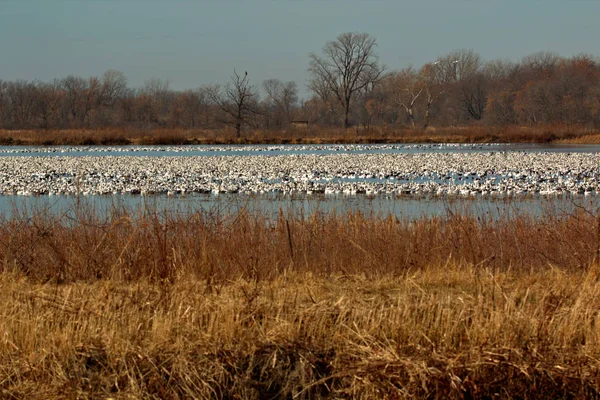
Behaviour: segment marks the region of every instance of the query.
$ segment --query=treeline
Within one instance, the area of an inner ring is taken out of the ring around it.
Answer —
[[[541,52],[525,57],[519,62],[499,60],[485,61],[472,50],[455,51],[421,67],[390,71],[381,66],[375,52],[375,39],[365,34],[343,34],[323,48],[323,56],[310,55],[310,89],[313,97],[299,102],[297,83],[271,79],[256,85],[246,72],[234,71],[231,80],[224,85],[208,85],[185,91],[170,90],[168,81],[153,78],[137,89],[129,87],[125,76],[121,71],[109,70],[99,77],[86,78],[71,76],[50,82],[30,81],[0,81],[0,129],[59,129],[82,128],[96,129],[114,127],[151,128],[216,129],[229,126],[239,133],[246,127],[269,130],[287,129],[293,121],[307,121],[311,124],[325,127],[348,126],[372,127],[377,126],[419,128],[487,124],[495,126],[519,125],[536,126],[555,124],[600,127],[600,61],[586,54],[564,59],[555,53]],[[352,69],[339,68],[346,60]]]
[[[360,111],[364,122],[377,124],[384,123],[426,127],[431,124],[438,126],[457,126],[475,124],[486,124],[496,126],[519,125],[531,126],[550,125],[580,125],[592,127],[600,127],[600,61],[591,56],[581,55],[570,58],[563,58],[552,52],[539,52],[526,57],[517,63],[503,60],[483,61],[476,52],[464,50],[450,53],[436,61],[418,69],[408,68],[388,74],[374,90],[367,94]]]

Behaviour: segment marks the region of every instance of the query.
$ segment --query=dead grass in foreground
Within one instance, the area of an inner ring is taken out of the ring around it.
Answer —
[[[0,397],[10,399],[131,398],[177,399],[190,398],[264,399],[349,398],[598,398],[600,394],[600,267],[596,262],[600,241],[600,221],[595,213],[582,211],[566,216],[480,218],[460,215],[411,221],[351,214],[343,216],[280,217],[271,221],[243,212],[230,216],[199,214],[184,217],[114,212],[105,220],[85,209],[74,217],[22,216],[0,222]]]
[[[465,266],[448,265],[407,272],[405,276],[368,279],[363,275],[318,277],[307,274],[283,274],[277,279],[261,282],[236,279],[219,287],[192,279],[169,286],[144,282],[125,284],[109,281],[63,285],[38,285],[6,273],[0,279],[0,386],[3,398],[53,399],[66,398],[242,398],[247,399],[300,398],[594,398],[600,391],[599,363],[600,345],[598,314],[600,307],[600,269],[595,265],[585,272],[569,273],[550,269],[538,273],[517,274]]]

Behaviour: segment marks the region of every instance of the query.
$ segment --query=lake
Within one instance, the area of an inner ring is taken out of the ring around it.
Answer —
[[[104,214],[117,207],[133,210],[154,210],[187,214],[200,210],[230,212],[241,209],[275,216],[281,211],[294,214],[363,212],[411,219],[426,216],[444,216],[451,212],[464,212],[495,216],[521,212],[536,215],[546,212],[571,213],[578,205],[594,211],[599,207],[596,186],[599,182],[600,145],[480,144],[385,144],[381,145],[274,145],[178,146],[36,147],[20,146],[0,148],[0,211],[8,218],[18,213],[50,212],[57,215],[70,212],[82,204]]]

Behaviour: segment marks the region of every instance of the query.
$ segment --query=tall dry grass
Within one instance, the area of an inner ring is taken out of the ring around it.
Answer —
[[[326,276],[333,273],[402,276],[409,270],[419,270],[448,263],[476,265],[497,270],[526,270],[553,267],[569,270],[580,270],[595,261],[600,249],[600,217],[594,212],[576,208],[568,215],[548,211],[542,217],[515,211],[502,216],[494,213],[475,215],[449,211],[447,216],[411,220],[357,213],[337,214],[288,215],[282,212],[275,218],[242,209],[237,212],[201,211],[189,214],[149,211],[132,212],[125,208],[116,208],[105,218],[83,203],[74,213],[54,214],[48,213],[22,214],[0,221],[0,271],[17,271],[32,281],[66,283],[104,279],[127,282],[143,279],[174,282],[191,277],[216,282],[225,282],[232,279],[270,280],[285,272],[310,273]]]
[[[295,216],[281,214],[274,220],[242,211],[236,214],[205,213],[183,216],[115,211],[106,219],[82,208],[71,216],[25,215],[0,222],[0,388],[3,398],[256,398],[596,398],[600,392],[600,268],[597,262],[600,226],[597,213],[582,210],[566,216],[508,216],[497,219],[462,215],[406,221],[358,214]]]
[[[18,275],[3,274],[0,279],[0,388],[3,398],[145,398],[168,399],[191,398],[469,398],[596,398],[600,390],[598,310],[600,306],[599,267],[593,266],[586,271],[568,272],[556,269],[528,273],[500,272],[473,266],[449,264],[394,277],[334,274],[327,277],[291,273],[263,282],[233,279],[220,287],[191,277],[169,286],[144,280],[127,284],[110,280],[62,285],[35,284]]]
[[[130,128],[78,129],[56,130],[0,130],[0,145],[175,145],[198,144],[270,144],[379,143],[477,143],[488,142],[523,143],[599,143],[600,136],[597,129],[590,129],[580,126],[568,126],[558,125],[535,127],[512,126],[502,127],[475,125],[474,126],[458,127],[429,128],[425,130],[381,126],[367,127],[356,127],[347,129],[315,126],[304,128],[292,128],[281,130],[268,130],[252,129],[245,131],[239,139],[234,131],[226,128],[209,130],[205,129],[157,128],[148,129]]]

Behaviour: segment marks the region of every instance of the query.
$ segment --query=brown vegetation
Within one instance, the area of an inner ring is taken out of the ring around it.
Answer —
[[[422,269],[447,263],[479,265],[494,269],[530,270],[549,266],[571,270],[581,270],[594,261],[600,250],[600,219],[583,212],[567,217],[554,216],[552,212],[544,218],[525,215],[497,219],[490,215],[474,217],[461,214],[414,221],[366,216],[360,213],[340,216],[317,214],[306,217],[288,217],[282,214],[276,220],[244,211],[230,215],[219,212],[199,212],[193,215],[147,213],[136,215],[117,207],[105,221],[83,204],[74,219],[43,214],[30,217],[13,218],[0,224],[0,260],[5,260],[4,268],[19,271],[35,282],[65,282],[93,281],[100,278],[127,282],[142,279],[173,282],[185,276],[222,283],[233,277],[255,280],[272,279],[288,269],[297,272],[329,275],[333,273],[379,275],[404,275],[407,269]]]
[[[426,130],[375,127],[346,130],[339,128],[310,127],[298,129],[292,128],[284,130],[253,130],[238,138],[235,130],[223,129],[210,130],[165,128],[147,129],[132,129],[114,128],[109,129],[31,130],[0,130],[0,145],[157,145],[232,144],[339,144],[398,143],[565,143],[600,144],[600,134],[598,130],[581,127],[556,126],[540,127],[497,127],[473,126],[466,127],[430,128]]]
[[[550,213],[538,219],[528,215],[477,217],[449,213],[449,217],[408,221],[357,214],[298,217],[282,215],[272,220],[242,211],[236,214],[200,213],[186,217],[151,213],[133,214],[117,210],[104,220],[83,206],[70,216],[22,215],[0,224],[0,303],[0,389],[4,398],[59,398],[82,397],[145,398],[391,398],[414,397],[441,398],[587,398],[599,396],[600,340],[597,313],[600,303],[600,271],[596,258],[600,249],[600,220],[595,212],[579,211],[563,217]]]

